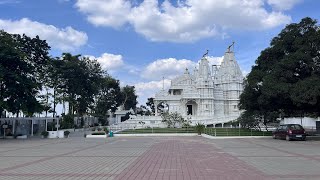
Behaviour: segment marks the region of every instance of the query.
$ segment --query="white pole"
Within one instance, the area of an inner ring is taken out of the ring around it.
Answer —
[[[31,136],[33,136],[33,119],[31,119]]]
[[[45,131],[47,131],[47,119],[45,119]]]
[[[14,119],[12,125],[13,123],[12,127],[13,125],[13,129],[12,134],[15,134],[15,125],[16,119]]]
[[[59,124],[59,119],[55,119],[57,120],[56,126],[57,132],[57,138],[59,138],[58,132]]]

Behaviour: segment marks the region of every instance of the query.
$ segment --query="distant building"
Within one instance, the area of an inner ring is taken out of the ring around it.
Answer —
[[[171,81],[171,87],[167,90],[162,90],[155,95],[154,101],[156,109],[156,113],[155,116],[138,117],[131,117],[131,119],[124,123],[127,125],[134,124],[139,121],[144,121],[146,126],[159,126],[161,123],[161,114],[164,112],[178,112],[186,119],[191,120],[192,124],[199,122],[208,125],[219,126],[223,126],[223,124],[229,122],[238,118],[240,114],[240,110],[238,109],[239,97],[243,90],[243,76],[235,58],[233,50],[231,50],[232,44],[226,51],[222,62],[220,66],[210,66],[207,57],[208,51],[200,60],[199,66],[194,69],[192,74],[187,68],[183,75],[177,77]]]
[[[239,116],[240,112],[238,108],[239,98],[240,95],[243,90],[243,76],[233,52],[228,48],[224,56],[224,58],[220,66],[214,66],[210,67],[206,55],[203,56],[198,67],[195,68],[193,73],[190,73],[188,69],[185,70],[184,74],[172,80],[171,85],[168,91],[163,90],[156,94],[154,101],[156,109],[156,116],[159,116],[163,111],[177,112],[186,117],[189,117],[193,120],[208,120],[208,125],[209,122],[215,125],[214,120],[218,123],[227,122],[235,119]]]

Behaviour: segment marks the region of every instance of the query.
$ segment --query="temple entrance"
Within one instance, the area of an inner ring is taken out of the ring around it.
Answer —
[[[192,105],[187,105],[187,115],[193,115],[193,114],[192,111],[193,113],[192,109]]]
[[[197,115],[197,107],[198,107],[196,102],[194,100],[190,100],[185,104],[186,112],[185,110],[186,115],[195,116]]]

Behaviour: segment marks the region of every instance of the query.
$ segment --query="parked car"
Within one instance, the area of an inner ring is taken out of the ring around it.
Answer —
[[[302,140],[306,140],[306,134],[305,130],[301,125],[297,124],[285,124],[281,125],[274,131],[272,133],[273,138],[275,139],[279,138],[280,139],[285,139],[288,141],[292,140],[293,139]]]

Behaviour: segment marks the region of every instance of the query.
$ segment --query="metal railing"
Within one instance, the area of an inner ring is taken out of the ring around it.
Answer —
[[[120,134],[139,134],[152,133],[150,134],[159,133],[196,133],[193,127],[177,128],[166,128],[159,126],[160,127],[154,126],[150,126],[152,127],[147,126],[143,127],[140,126],[139,128],[131,127],[125,127],[121,126],[119,127],[109,127],[109,130]]]
[[[253,129],[237,128],[205,128],[204,133],[208,135],[215,136],[270,136],[272,135],[272,131],[261,131]]]

